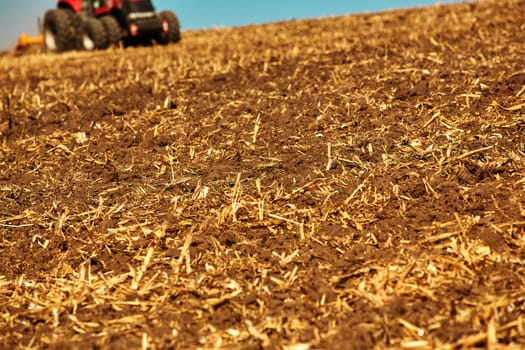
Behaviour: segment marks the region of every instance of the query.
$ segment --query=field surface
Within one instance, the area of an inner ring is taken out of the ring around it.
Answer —
[[[6,55],[0,58],[0,346],[4,349],[319,349],[455,349],[460,348],[523,349],[525,343],[525,1],[495,1],[183,33],[183,42],[173,46],[55,54]]]

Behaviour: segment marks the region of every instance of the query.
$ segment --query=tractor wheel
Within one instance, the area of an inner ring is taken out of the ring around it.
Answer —
[[[157,36],[156,41],[162,45],[166,45],[170,43],[174,43],[179,42],[181,38],[179,21],[176,15],[171,11],[164,11],[159,13],[159,16],[162,22],[166,21],[168,26],[168,32],[162,32]]]
[[[110,15],[105,15],[100,20],[104,26],[107,37],[106,47],[110,47],[113,46],[118,45],[121,39],[121,30],[120,26],[118,22],[114,17]]]
[[[80,15],[76,14],[75,12],[71,11],[67,10],[69,11],[66,11],[69,17],[73,27],[75,36],[74,39],[71,44],[71,49],[80,50],[84,49],[83,48],[82,44],[83,26],[83,21]]]
[[[75,15],[74,13],[70,13],[71,11],[63,9],[54,9],[46,12],[44,19],[44,24],[43,26],[45,47],[49,50],[55,52],[61,52],[76,48],[75,47],[76,43],[76,30],[73,21],[73,17],[70,15]]]
[[[105,48],[107,42],[106,33],[102,22],[95,18],[86,18],[84,21],[84,29],[81,40],[82,40],[82,49],[90,51]]]

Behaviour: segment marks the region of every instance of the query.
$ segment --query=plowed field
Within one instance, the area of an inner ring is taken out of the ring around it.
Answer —
[[[483,348],[494,349],[522,349],[525,343],[525,1],[503,0],[212,30],[184,32],[182,43],[173,46],[0,57],[0,348],[95,349],[385,349]]]

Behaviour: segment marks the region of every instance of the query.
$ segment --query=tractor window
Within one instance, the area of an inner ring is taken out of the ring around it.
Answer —
[[[105,2],[104,0],[83,0],[83,9],[89,9],[93,8],[96,9],[100,7],[104,6]]]

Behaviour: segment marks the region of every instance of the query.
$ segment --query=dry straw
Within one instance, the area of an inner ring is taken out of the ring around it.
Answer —
[[[274,348],[299,350],[323,348],[460,349],[465,348],[516,349],[525,347],[525,197],[523,91],[524,5],[523,1],[489,1],[240,28],[185,32],[182,43],[173,46],[0,58],[0,348],[58,348],[219,349]]]

